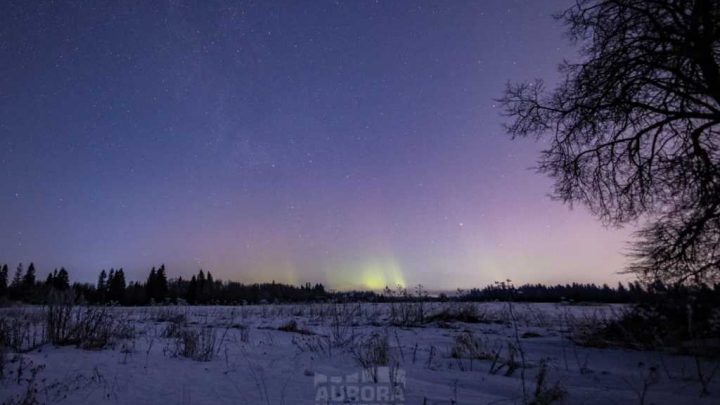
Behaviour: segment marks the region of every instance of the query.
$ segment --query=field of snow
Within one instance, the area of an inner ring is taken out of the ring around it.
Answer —
[[[552,304],[462,303],[325,304],[218,307],[67,308],[65,313],[48,313],[47,307],[0,308],[0,321],[8,343],[0,363],[0,403],[123,404],[378,404],[498,404],[529,403],[604,404],[720,404],[720,378],[710,378],[716,364],[664,353],[580,347],[572,342],[571,335],[580,328],[619,315],[623,306],[573,306]],[[48,336],[67,337],[67,345],[47,344]],[[83,334],[93,337],[80,341],[68,337]],[[700,377],[707,382],[704,396]]]

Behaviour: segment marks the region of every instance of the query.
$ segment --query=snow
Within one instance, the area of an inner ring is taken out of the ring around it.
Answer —
[[[646,385],[645,403],[664,404],[688,403],[715,404],[720,398],[720,377],[711,382],[708,395],[702,396],[695,358],[658,352],[578,347],[568,337],[580,323],[595,323],[618,315],[623,309],[622,305],[574,306],[552,304],[472,303],[485,320],[481,323],[446,322],[434,321],[403,326],[392,323],[392,311],[415,310],[420,304],[328,304],[239,306],[111,308],[112,316],[126,320],[135,330],[134,337],[116,339],[110,347],[93,350],[46,344],[22,354],[8,353],[4,379],[0,379],[0,403],[21,399],[26,392],[31,368],[42,365],[33,384],[39,403],[86,404],[294,404],[339,403],[343,401],[323,400],[315,382],[336,377],[348,381],[348,375],[364,373],[357,356],[373,333],[388,337],[392,386],[401,388],[402,395],[394,404],[458,404],[523,403],[523,376],[527,398],[532,400],[541,361],[547,365],[547,387],[557,384],[567,393],[560,403],[607,404],[638,403]],[[216,338],[210,362],[178,356],[177,338],[163,336],[172,320],[184,319],[181,327],[209,331]],[[0,308],[0,319],[21,319],[42,324],[43,307]],[[460,334],[468,335],[484,354],[474,359],[452,357],[452,348]],[[524,356],[517,355],[518,369],[506,376],[507,367],[493,373],[489,372],[499,363],[492,360],[495,353],[502,360],[508,358],[508,345],[518,347]],[[424,313],[431,315],[464,303],[422,304]],[[298,332],[277,330],[295,320]],[[707,375],[714,364],[700,362]],[[24,373],[19,384],[17,374],[20,367]],[[359,400],[347,403],[379,403]]]

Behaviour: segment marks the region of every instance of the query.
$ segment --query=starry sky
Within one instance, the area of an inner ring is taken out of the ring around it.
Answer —
[[[203,267],[218,278],[242,281],[321,282],[334,289],[375,288],[398,284],[438,289],[468,288],[510,278],[515,282],[615,282],[620,278],[629,231],[606,229],[580,206],[572,209],[547,197],[552,181],[533,171],[543,141],[510,141],[501,126],[505,119],[496,103],[506,82],[538,78],[557,81],[556,64],[576,54],[551,14],[567,8],[571,1],[452,1],[448,2],[366,1],[249,2],[231,1],[1,1],[0,23],[0,263],[35,262],[40,276],[55,267],[66,266],[74,280],[93,282],[101,268],[123,267],[129,279],[143,279],[151,266],[165,263],[171,276],[188,276]]]

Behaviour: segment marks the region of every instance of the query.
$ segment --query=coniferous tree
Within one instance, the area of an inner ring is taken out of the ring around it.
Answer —
[[[214,284],[214,280],[212,275],[208,270],[202,294],[204,298],[205,302],[207,302],[211,300],[213,293]]]
[[[197,303],[205,303],[205,288],[206,280],[204,271],[201,268],[198,273],[197,279],[196,298]]]
[[[168,286],[166,272],[164,264],[162,264],[158,270],[156,274],[155,283],[155,288],[154,286],[156,296],[155,298],[157,302],[163,302],[167,296]]]
[[[70,288],[69,274],[64,267],[61,267],[60,271],[54,274],[53,281],[53,287],[60,291],[64,291]]]
[[[21,299],[23,292],[23,286],[24,268],[22,263],[19,263],[16,269],[12,282],[11,282],[8,290],[8,294],[11,299],[16,300]]]
[[[48,273],[48,275],[45,282],[45,286],[47,287],[51,287],[54,285],[54,281],[55,277],[57,274],[57,269],[56,269],[52,272]]]
[[[197,294],[198,286],[197,279],[195,275],[193,275],[189,283],[186,298],[187,302],[191,304],[195,304],[197,301]]]
[[[96,287],[98,298],[98,302],[105,303],[107,288],[107,272],[103,269],[99,275],[98,279],[97,288]]]
[[[110,268],[110,274],[108,278],[108,293],[107,295],[109,300],[114,302],[121,303],[125,295],[125,275],[122,269],[115,270],[115,269]]]
[[[0,269],[0,297],[7,295],[8,283],[8,268],[7,264],[4,264]]]
[[[33,263],[31,262],[23,278],[23,282],[22,283],[24,288],[29,291],[30,290],[35,286],[36,278],[36,271]]]
[[[145,284],[146,297],[150,301],[156,300],[156,280],[157,276],[155,267],[152,267]]]
[[[21,287],[23,279],[24,272],[24,268],[22,263],[19,263],[16,269],[16,271],[11,284],[11,287],[18,289]]]
[[[122,268],[115,272],[112,268],[110,272],[111,276],[109,280],[109,291],[108,293],[110,300],[120,303],[124,303],[124,295],[126,287],[126,283],[123,270]]]

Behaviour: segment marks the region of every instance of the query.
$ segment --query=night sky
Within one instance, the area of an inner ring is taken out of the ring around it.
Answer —
[[[322,282],[332,288],[378,288],[399,283],[437,289],[467,288],[509,278],[516,282],[615,282],[626,260],[622,255],[629,232],[606,229],[581,207],[570,208],[547,197],[552,181],[531,170],[544,144],[532,140],[512,141],[503,132],[501,111],[496,102],[507,81],[544,78],[553,83],[559,61],[576,56],[552,14],[565,8],[571,1],[326,2],[146,1],[141,2],[47,1],[0,1],[0,263],[35,262],[40,278],[54,267],[66,266],[74,280],[94,282],[100,269],[123,267],[129,279],[143,279],[150,267],[165,263],[170,276],[186,276],[203,267],[218,278],[242,281]]]

